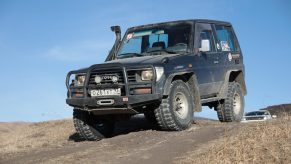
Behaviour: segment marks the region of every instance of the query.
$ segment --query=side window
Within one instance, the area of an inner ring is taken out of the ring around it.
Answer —
[[[221,49],[221,51],[238,51],[238,47],[236,42],[232,31],[230,27],[220,25],[216,25],[215,28],[219,46]]]
[[[209,52],[211,52],[216,51],[214,43],[214,37],[212,29],[210,24],[198,23],[196,24],[195,37],[194,44],[195,52],[199,52],[199,49],[203,46],[201,45],[203,40],[208,40],[209,42]]]
[[[199,42],[200,40],[199,45],[200,48],[201,46],[201,40],[209,40],[210,42],[210,51],[214,51],[214,50],[213,35],[212,30],[202,30],[200,33],[200,37]]]

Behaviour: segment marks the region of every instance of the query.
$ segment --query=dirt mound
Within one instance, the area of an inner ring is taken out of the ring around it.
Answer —
[[[200,144],[206,143],[217,138],[222,134],[224,127],[218,121],[202,120],[196,121],[190,129],[180,132],[157,131],[155,127],[142,117],[138,116],[131,119],[132,120],[118,122],[116,129],[112,138],[108,138],[97,142],[87,142],[89,141],[76,142],[81,140],[74,130],[72,120],[51,121],[24,125],[20,125],[22,128],[10,127],[13,129],[6,133],[0,133],[0,163],[94,163],[98,162],[113,163],[169,163],[174,161],[188,151],[192,150],[195,144],[197,149]]]
[[[269,106],[266,108],[260,110],[267,110],[273,115],[277,115],[279,117],[285,117],[283,116],[287,115],[291,116],[291,104],[283,104],[279,105]]]
[[[0,123],[0,130],[2,131],[0,134],[0,158],[16,154],[16,153],[20,153],[37,149],[51,145],[59,145],[66,144],[69,136],[74,133],[73,124],[71,120],[62,120],[60,121],[52,121],[36,123]]]
[[[30,123],[22,122],[0,122],[0,133],[9,133],[16,130],[20,129],[27,126]]]
[[[178,163],[235,163],[291,163],[291,117],[284,117],[284,118],[271,121],[263,122],[252,123],[242,124],[239,130],[226,130],[223,137],[207,145],[207,148],[202,151],[197,151],[193,152]]]
[[[35,123],[0,123],[0,163],[96,163],[100,162],[107,163],[171,163],[175,162],[180,163],[291,163],[291,118],[285,115],[285,117],[266,122],[252,123],[240,124],[242,123],[221,123],[217,121],[199,119],[195,121],[190,129],[179,132],[156,131],[155,127],[142,117],[134,117],[128,121],[121,121],[116,125],[113,137],[96,142],[83,141],[75,132],[72,120],[64,120]]]

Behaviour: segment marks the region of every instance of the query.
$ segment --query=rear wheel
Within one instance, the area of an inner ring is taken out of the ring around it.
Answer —
[[[93,141],[96,140],[100,140],[111,135],[114,129],[114,120],[108,117],[104,116],[101,117],[93,115],[88,112],[80,110],[75,108],[73,114],[73,119],[75,128],[78,134],[83,138],[87,140]]]
[[[187,128],[191,125],[193,116],[193,105],[192,96],[189,90],[190,90],[187,84],[180,80],[179,80],[172,82],[170,89],[170,93],[167,98],[163,99],[160,105],[156,110],[155,108],[155,114],[157,121],[158,124],[162,129],[167,130],[173,130],[177,131],[186,129]]]
[[[217,111],[218,119],[222,122],[232,122],[237,121],[238,123],[242,119],[244,111],[244,96],[243,96],[240,84],[235,82],[230,82],[228,86],[227,97],[227,98],[220,103],[217,107]]]

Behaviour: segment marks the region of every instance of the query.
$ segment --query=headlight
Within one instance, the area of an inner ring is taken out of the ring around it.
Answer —
[[[145,70],[147,71],[142,71],[141,76],[141,80],[144,81],[149,81],[153,79],[153,71],[151,70]]]
[[[85,74],[76,74],[75,77],[75,84],[73,85],[78,86],[83,86],[85,82]]]
[[[162,67],[155,67],[156,75],[156,81],[159,81],[164,73],[164,68]]]

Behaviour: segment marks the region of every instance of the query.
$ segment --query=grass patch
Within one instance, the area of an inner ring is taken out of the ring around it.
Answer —
[[[61,146],[68,142],[68,137],[76,131],[74,130],[72,120],[61,120],[57,121],[51,121],[21,125],[16,126],[2,125],[0,126],[6,126],[10,128],[8,133],[0,133],[0,156],[5,157],[6,155],[24,152],[28,150],[35,150],[41,147],[47,147],[52,145],[57,146]]]
[[[182,158],[178,163],[222,163],[224,164],[237,163],[291,163],[291,116],[285,116],[285,117],[275,120],[264,122],[249,123],[238,125],[241,127],[231,130],[226,129],[223,137],[207,145],[203,151],[196,151],[191,153],[186,157]]]

